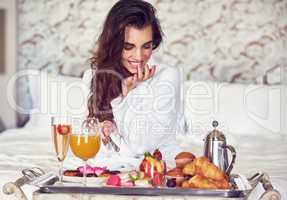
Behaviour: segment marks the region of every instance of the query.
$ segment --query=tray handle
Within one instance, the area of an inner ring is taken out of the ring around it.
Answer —
[[[9,182],[4,185],[2,189],[3,193],[7,195],[15,195],[17,199],[22,200],[28,200],[27,196],[25,194],[21,188],[21,187],[35,178],[45,174],[45,173],[42,169],[38,168],[34,167],[36,168],[26,169],[22,170],[22,172],[23,176],[19,178],[14,182]]]
[[[265,191],[261,196],[259,199],[260,200],[281,200],[281,194],[275,189],[274,188],[270,180],[270,177],[265,173],[263,173],[260,179],[260,181]]]
[[[2,189],[4,194],[9,195],[15,195],[17,199],[22,200],[28,200],[28,199],[25,194],[21,188],[22,186],[28,182],[29,182],[29,177],[28,179],[25,175],[23,176],[15,181],[16,182],[9,182],[4,185]]]
[[[259,200],[281,200],[281,194],[275,189],[274,188],[270,180],[270,178],[267,173],[263,172],[260,173],[258,172],[248,179],[248,180],[252,186],[252,188],[255,188],[259,182],[260,183],[261,183],[265,191],[264,192],[260,197]]]

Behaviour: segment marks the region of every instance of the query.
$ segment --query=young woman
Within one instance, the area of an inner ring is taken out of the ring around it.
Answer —
[[[105,21],[101,35],[99,37],[96,50],[91,61],[91,69],[85,72],[83,79],[90,84],[90,95],[88,101],[88,117],[97,117],[102,124],[103,136],[102,135],[103,146],[109,147],[109,138],[120,137],[120,154],[129,154],[135,156],[139,156],[148,151],[153,151],[158,148],[165,154],[173,155],[179,151],[176,141],[176,134],[182,126],[181,81],[179,70],[178,68],[155,63],[151,58],[152,53],[161,43],[163,34],[158,20],[155,14],[155,9],[150,3],[140,0],[120,0],[110,10]]]

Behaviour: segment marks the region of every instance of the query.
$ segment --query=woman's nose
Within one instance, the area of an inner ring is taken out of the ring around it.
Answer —
[[[134,54],[134,58],[139,61],[143,60],[142,59],[142,54],[143,56],[142,51],[141,49],[136,49],[135,53]]]

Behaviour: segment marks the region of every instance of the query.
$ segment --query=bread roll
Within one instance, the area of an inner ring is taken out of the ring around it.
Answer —
[[[176,167],[179,168],[183,168],[185,164],[192,162],[195,158],[195,157],[192,153],[188,152],[182,152],[178,154],[177,154],[175,158],[176,163]]]

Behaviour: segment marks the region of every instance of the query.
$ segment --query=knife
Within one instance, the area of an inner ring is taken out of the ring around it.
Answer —
[[[121,151],[120,150],[119,146],[112,140],[110,136],[107,137],[109,143],[110,143],[113,149],[117,152]]]

